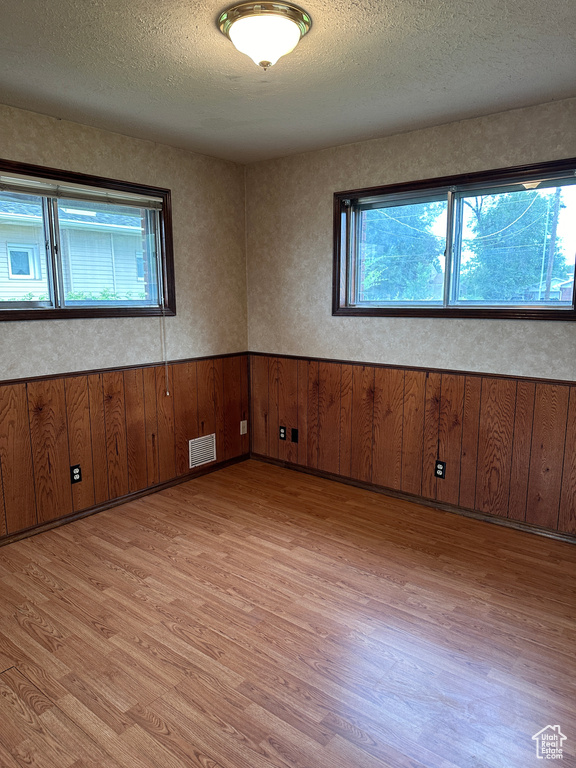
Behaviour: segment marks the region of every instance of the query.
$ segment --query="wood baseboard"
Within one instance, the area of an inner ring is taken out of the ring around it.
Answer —
[[[250,355],[251,453],[328,473],[338,478],[351,478],[435,502],[441,508],[465,510],[492,521],[520,522],[522,529],[576,537],[576,463],[572,449],[576,439],[576,387],[569,382],[542,381],[459,372],[355,364],[278,356]],[[438,459],[445,463],[445,475],[435,473]],[[288,431],[280,438],[280,425]]]
[[[395,498],[481,521],[526,532],[569,543],[576,544],[576,535],[555,531],[533,524],[485,514],[477,511],[459,507],[424,497],[417,496],[371,483],[365,482],[316,469],[269,457],[255,453],[250,453],[249,458],[314,476],[321,477],[347,485],[353,486]]]
[[[113,499],[101,504],[38,526],[34,526],[6,537],[0,540],[0,547],[90,516],[103,511],[138,499],[211,473],[229,466],[245,461],[250,458],[248,453],[243,455],[196,469],[185,475],[180,476],[159,484]]]

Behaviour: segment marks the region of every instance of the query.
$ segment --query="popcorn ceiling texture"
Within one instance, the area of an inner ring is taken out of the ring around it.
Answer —
[[[251,351],[344,359],[397,365],[576,380],[576,325],[571,322],[511,321],[460,319],[380,318],[332,317],[331,312],[332,260],[332,193],[344,190],[545,161],[576,156],[576,98],[380,139],[254,164],[247,167],[248,297],[248,338]]]
[[[124,3],[108,0],[3,0],[0,30],[0,78],[3,102],[17,107],[240,162],[248,162],[332,146],[575,96],[574,0],[466,0],[307,0],[303,3],[313,19],[312,29],[290,55],[282,58],[269,72],[263,73],[219,32],[215,21],[227,3],[222,0],[133,0]]]
[[[246,289],[244,211],[244,169],[234,164],[181,150],[0,105],[0,156],[6,159],[171,188],[172,196],[177,315],[166,318],[168,358],[175,359],[246,350]],[[160,318],[107,318],[16,322],[1,323],[0,348],[0,380],[99,368],[145,364],[161,360]]]

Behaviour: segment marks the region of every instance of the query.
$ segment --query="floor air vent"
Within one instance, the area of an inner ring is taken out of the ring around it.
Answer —
[[[211,434],[194,439],[189,440],[189,468],[193,468],[216,460],[216,453],[215,434]]]

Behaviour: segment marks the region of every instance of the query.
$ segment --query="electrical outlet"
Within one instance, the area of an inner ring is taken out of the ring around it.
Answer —
[[[82,479],[81,472],[81,466],[79,465],[70,466],[71,484],[79,483]]]
[[[291,442],[296,443],[298,443],[298,429],[292,428],[291,431]]]
[[[279,439],[284,441],[287,439],[286,428],[285,426],[280,426],[279,429]]]
[[[240,423],[240,435],[246,435],[247,433],[247,420],[241,420]]]
[[[435,463],[435,476],[439,479],[445,479],[446,465],[446,461],[436,460]]]

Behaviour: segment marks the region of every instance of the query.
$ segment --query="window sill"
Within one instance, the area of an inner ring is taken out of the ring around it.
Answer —
[[[576,309],[551,309],[523,308],[507,309],[499,308],[421,307],[335,307],[332,312],[332,316],[383,317],[451,318],[511,320],[576,321]]]
[[[54,320],[58,319],[62,320],[86,318],[110,318],[156,316],[174,316],[176,313],[174,309],[166,307],[164,311],[159,307],[121,307],[115,308],[108,306],[106,307],[79,307],[60,309],[34,309],[12,310],[0,310],[0,321]]]

